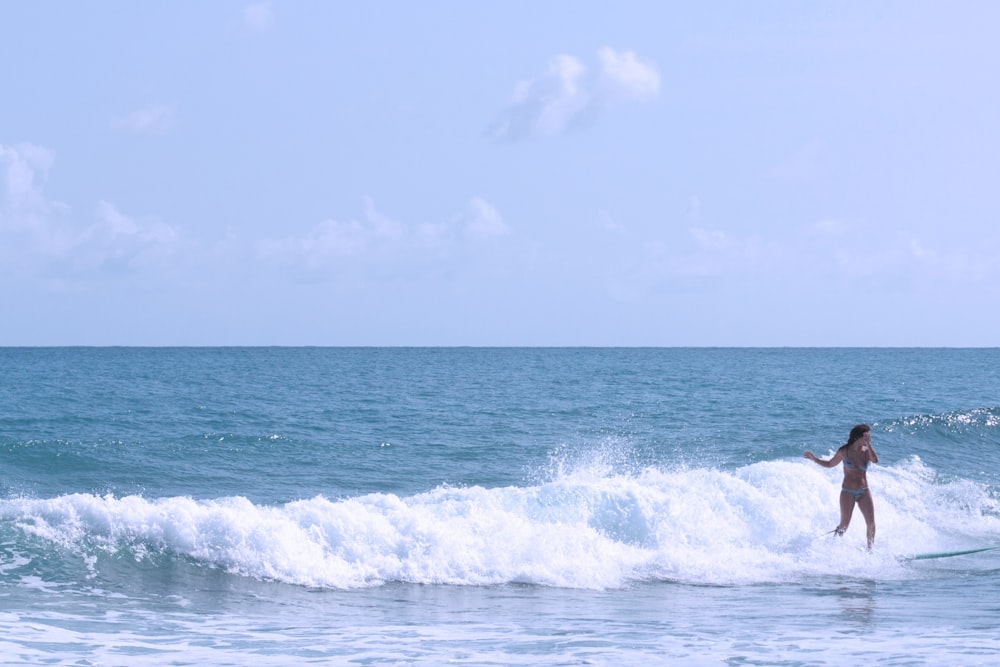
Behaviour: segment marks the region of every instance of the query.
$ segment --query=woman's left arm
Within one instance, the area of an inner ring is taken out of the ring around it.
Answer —
[[[875,463],[879,463],[879,458],[873,447],[869,443],[867,446],[867,453],[869,461]]]

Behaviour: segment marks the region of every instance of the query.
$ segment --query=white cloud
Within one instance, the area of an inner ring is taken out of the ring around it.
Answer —
[[[490,237],[506,235],[511,231],[496,208],[485,200],[479,197],[473,197],[461,217],[464,234],[469,237]]]
[[[633,51],[617,52],[609,47],[604,47],[597,52],[601,67],[600,80],[605,87],[610,89],[610,95],[641,100],[651,99],[659,93],[660,79],[657,69],[654,65],[640,61]]]
[[[733,248],[738,245],[738,241],[721,230],[709,230],[701,228],[692,228],[690,231],[691,236],[699,247],[706,250],[716,251],[727,250]]]
[[[483,240],[510,234],[510,229],[496,208],[482,197],[473,197],[462,212],[445,221],[406,224],[379,213],[371,197],[364,199],[365,216],[363,220],[342,221],[331,219],[322,222],[302,236],[259,240],[255,246],[259,257],[274,264],[301,268],[311,272],[334,271],[366,265],[433,262],[453,253],[462,241]]]
[[[265,30],[270,27],[273,21],[273,14],[269,3],[258,3],[245,6],[243,12],[243,16],[244,24],[251,29],[259,31]]]
[[[883,234],[866,234],[863,243],[853,242],[848,245],[838,245],[830,253],[838,273],[846,279],[908,280],[940,284],[955,281],[978,281],[987,279],[991,274],[995,278],[1000,267],[1000,258],[996,247],[986,243],[976,247],[954,247],[955,239],[944,236],[930,240],[922,239],[910,233],[898,231],[888,231]]]
[[[381,214],[375,207],[373,200],[370,196],[365,196],[365,206],[366,218],[370,226],[375,237],[383,239],[394,240],[400,239],[404,233],[404,228],[402,223]]]
[[[111,267],[135,269],[160,263],[177,249],[178,233],[174,228],[156,221],[135,220],[124,215],[112,203],[99,202],[93,223],[85,225],[74,224],[69,206],[46,198],[41,186],[54,160],[54,155],[46,149],[29,145],[22,145],[11,148],[0,147],[0,179],[4,185],[0,216],[0,270],[33,275],[47,275],[88,274]]]
[[[125,215],[114,204],[101,200],[97,207],[95,222],[83,229],[77,238],[74,252],[78,265],[90,268],[99,268],[113,266],[120,268],[137,268],[162,265],[177,249],[179,234],[175,228],[155,220],[138,220]]]
[[[810,226],[810,230],[818,234],[823,235],[835,236],[845,233],[848,229],[848,225],[840,220],[827,218],[819,221]]]
[[[832,219],[801,227],[799,234],[787,236],[738,235],[717,229],[694,227],[689,230],[690,247],[657,257],[648,252],[650,269],[644,275],[655,276],[658,283],[669,284],[689,278],[722,281],[734,284],[749,281],[775,288],[808,285],[824,290],[833,283],[841,288],[884,291],[906,286],[922,286],[995,282],[1000,271],[1000,247],[987,243],[975,248],[954,246],[957,239],[943,235],[936,238],[923,237],[902,231]]]
[[[633,51],[619,52],[609,47],[598,50],[599,69],[592,75],[579,60],[571,55],[561,54],[553,57],[542,74],[518,83],[509,105],[487,131],[488,136],[497,141],[516,141],[531,137],[543,137],[561,133],[573,126],[589,119],[603,108],[615,102],[628,100],[645,101],[657,96],[660,86],[660,78],[655,65],[641,61]]]
[[[174,119],[174,107],[160,104],[154,104],[114,119],[111,125],[116,129],[135,134],[157,134],[164,133],[172,127]]]
[[[364,221],[328,219],[318,224],[302,236],[260,240],[255,245],[258,256],[268,261],[281,265],[292,265],[311,271],[319,271],[335,269],[351,262],[388,251],[405,242],[406,231],[403,224],[382,214],[377,210],[372,197],[364,197],[365,217]]]
[[[366,244],[366,233],[361,223],[357,221],[339,221],[330,219],[321,222],[303,236],[278,239],[264,239],[256,242],[256,252],[262,259],[276,263],[301,267],[313,271],[335,267],[339,259],[346,258],[359,254]]]
[[[721,230],[695,227],[688,230],[695,247],[692,251],[664,257],[656,263],[662,263],[668,275],[679,277],[710,277],[717,278],[773,275],[785,271],[786,262],[782,261],[788,250],[782,243],[754,236],[742,237],[727,233]]]
[[[597,217],[597,227],[607,232],[618,234],[627,234],[628,230],[625,225],[617,220],[606,210],[599,210]]]
[[[273,265],[293,268],[316,277],[338,272],[365,281],[388,275],[407,276],[436,271],[451,262],[475,262],[484,246],[512,233],[510,227],[494,204],[479,196],[471,197],[461,211],[436,223],[407,224],[380,212],[371,196],[363,199],[363,216],[356,220],[324,220],[302,235],[258,240],[243,244],[231,238],[217,249],[185,238],[179,229],[152,218],[129,215],[112,202],[100,200],[85,221],[74,215],[68,206],[47,197],[43,185],[56,157],[52,152],[38,146],[24,145],[0,148],[0,274],[49,279],[50,284],[71,285],[129,273],[153,276],[184,264],[201,263],[201,271],[210,268],[209,262],[221,253],[233,261],[239,261],[233,254],[249,250]]]
[[[0,227],[9,230],[32,227],[38,224],[38,219],[50,214],[53,206],[60,206],[45,201],[39,182],[44,180],[55,159],[54,153],[44,148],[28,144],[22,144],[15,147],[5,147],[0,144],[0,167],[3,179],[3,199],[0,203]]]
[[[29,144],[21,144],[14,147],[0,146],[0,178],[3,184],[3,197],[0,205],[0,269],[26,270],[32,266],[35,258],[61,254],[73,243],[65,227],[65,221],[68,217],[69,208],[60,202],[47,200],[41,187],[55,160],[55,155],[47,149]]]

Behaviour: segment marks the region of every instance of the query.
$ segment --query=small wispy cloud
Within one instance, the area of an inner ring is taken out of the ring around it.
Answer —
[[[741,241],[730,235],[720,230],[696,227],[689,230],[691,236],[697,246],[702,250],[715,251],[723,251],[731,249],[741,244]]]
[[[243,12],[243,20],[245,25],[252,30],[261,31],[268,29],[273,24],[273,13],[268,3],[258,3],[245,6]]]
[[[378,250],[399,243],[405,232],[400,223],[380,213],[370,197],[364,199],[365,207],[365,216],[363,220],[344,220],[328,219],[321,222],[303,235],[280,238],[262,239],[254,243],[258,257],[273,264],[295,266],[312,272],[333,269],[355,259],[376,254]]]
[[[373,236],[378,239],[395,240],[402,238],[405,232],[403,224],[379,212],[376,207],[372,196],[364,197],[366,220],[371,229]]]
[[[177,250],[180,236],[176,228],[154,219],[139,219],[126,215],[113,204],[103,200],[98,203],[94,222],[82,230],[77,237],[75,251],[78,264],[93,269],[105,269],[111,267],[122,269],[135,269],[147,267],[162,267]]]
[[[660,87],[660,77],[655,64],[641,60],[634,51],[617,51],[610,47],[603,47],[597,52],[598,64],[597,72],[590,72],[584,64],[573,55],[559,54],[551,58],[546,69],[542,74],[520,82],[516,86],[509,105],[488,128],[486,134],[495,141],[510,142],[559,134],[593,117],[604,108],[614,103],[626,101],[644,101],[657,97]]]
[[[364,217],[359,220],[325,220],[301,236],[259,240],[255,245],[258,258],[276,265],[291,266],[311,272],[333,271],[365,264],[397,262],[410,265],[439,260],[455,251],[464,242],[483,241],[510,234],[511,230],[496,207],[481,197],[472,197],[461,212],[440,222],[407,224],[380,213],[371,197],[364,199]]]
[[[624,224],[617,220],[606,210],[600,210],[597,215],[596,220],[598,228],[606,232],[617,234],[628,234],[628,229]]]
[[[309,270],[319,270],[329,266],[339,257],[349,257],[356,254],[365,246],[365,235],[361,223],[357,221],[339,221],[330,219],[321,222],[303,236],[261,240],[256,243],[257,254],[263,259],[277,263],[301,266]]]
[[[173,125],[175,113],[174,107],[161,104],[154,104],[116,118],[112,119],[112,128],[134,134],[160,134],[169,130]]]
[[[810,233],[828,236],[836,236],[845,233],[849,228],[848,224],[841,220],[833,218],[825,218],[811,225],[807,228]]]
[[[663,262],[668,273],[676,277],[744,277],[763,273],[768,274],[783,267],[781,260],[787,253],[787,248],[777,241],[754,236],[742,237],[717,229],[711,229],[699,226],[688,229],[693,249],[660,258],[657,262]]]
[[[510,233],[510,229],[497,209],[482,197],[472,197],[464,212],[458,217],[464,236],[472,238],[482,238],[502,236]]]
[[[653,64],[641,61],[633,51],[625,51],[619,52],[609,47],[604,47],[597,52],[600,65],[598,87],[603,88],[602,93],[607,98],[631,99],[645,101],[658,95],[660,87],[659,73]]]

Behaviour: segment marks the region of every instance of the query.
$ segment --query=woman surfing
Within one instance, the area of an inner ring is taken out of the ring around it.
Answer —
[[[803,452],[805,457],[826,468],[832,468],[843,461],[844,475],[840,497],[840,508],[841,512],[840,523],[834,531],[838,536],[843,535],[849,525],[855,504],[857,504],[867,524],[867,538],[868,550],[872,549],[876,528],[875,523],[873,498],[867,482],[866,473],[869,463],[878,463],[878,457],[871,445],[870,436],[870,427],[866,424],[860,424],[853,427],[850,432],[848,442],[840,447],[831,459],[825,460],[818,458],[810,451]]]

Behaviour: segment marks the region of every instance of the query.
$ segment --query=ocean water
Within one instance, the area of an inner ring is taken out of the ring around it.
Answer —
[[[1000,663],[1000,549],[935,560],[912,560],[914,554],[1000,545],[1000,350],[996,349],[802,349],[0,348],[0,665],[812,665],[991,665]],[[828,457],[859,421],[869,423],[881,462],[869,471],[879,532],[870,554],[860,513],[842,539],[828,533],[837,524],[840,475],[801,458],[805,448]]]

